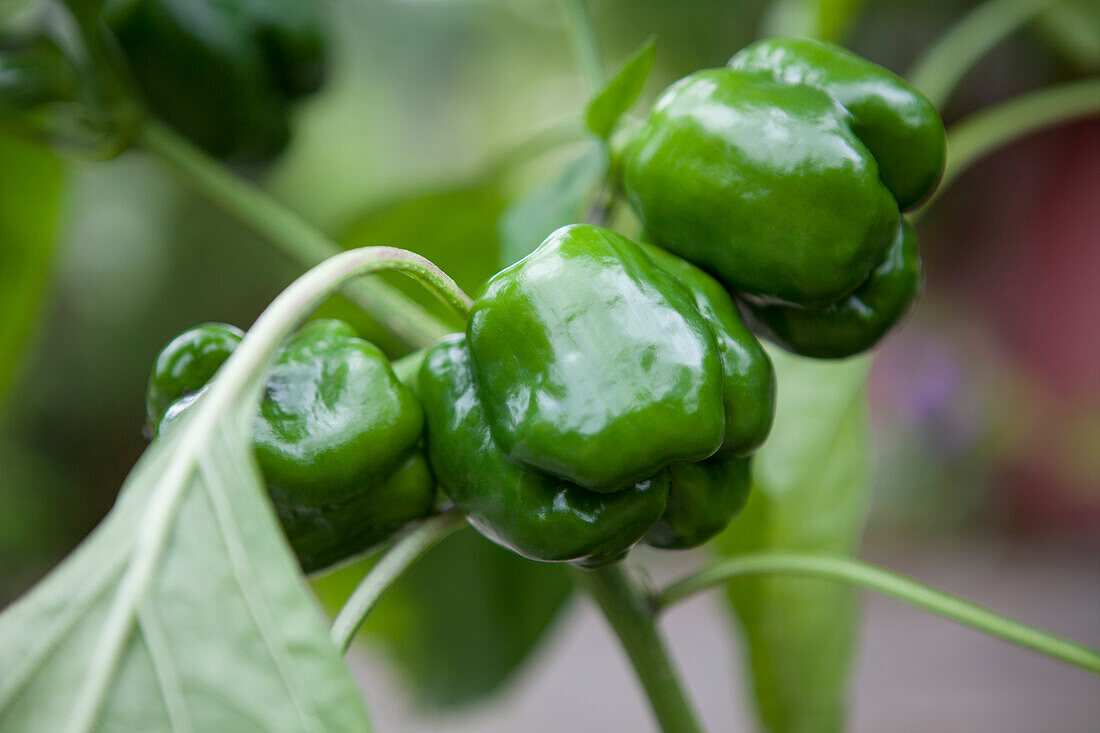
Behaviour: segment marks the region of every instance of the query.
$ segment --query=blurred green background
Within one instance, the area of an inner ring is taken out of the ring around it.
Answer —
[[[908,326],[884,345],[871,378],[877,459],[870,541],[930,541],[966,535],[1010,543],[1046,543],[1095,567],[1100,543],[1100,306],[1100,121],[1093,119],[1035,135],[982,161],[958,180],[920,223],[921,244],[928,271],[928,291]],[[171,337],[195,323],[216,319],[246,326],[297,272],[264,245],[137,152],[108,163],[63,163],[11,141],[0,141],[0,307],[0,389],[10,368],[10,385],[0,400],[0,608],[17,596],[73,548],[110,507],[118,487],[146,444],[142,434],[144,385],[153,356]],[[374,0],[324,3],[333,49],[327,87],[297,109],[295,138],[283,157],[259,178],[278,198],[346,244],[395,244],[426,253],[471,290],[498,267],[497,221],[507,202],[545,180],[580,150],[567,145],[517,165],[501,158],[526,138],[577,116],[586,98],[559,0]],[[652,34],[658,37],[658,65],[643,97],[647,103],[669,82],[697,68],[719,65],[783,13],[764,0],[593,0],[594,20],[611,67]],[[1013,34],[971,72],[944,112],[949,124],[999,99],[1100,69],[1100,17],[1090,26],[1059,10]],[[975,3],[964,0],[868,0],[849,25],[835,29],[856,52],[899,72]],[[403,651],[431,679],[431,639],[418,641],[424,648]],[[551,571],[533,592],[565,597],[561,576]],[[536,635],[543,618],[510,633]],[[378,624],[415,624],[394,612]],[[518,596],[498,599],[498,605],[524,607]],[[484,639],[466,639],[473,649],[484,649]],[[500,667],[515,663],[502,648]]]

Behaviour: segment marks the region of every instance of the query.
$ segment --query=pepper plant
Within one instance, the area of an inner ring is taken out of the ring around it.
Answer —
[[[726,67],[694,71],[660,94],[651,109],[631,115],[653,65],[656,45],[648,41],[608,79],[584,0],[564,2],[592,99],[565,133],[535,136],[536,147],[583,137],[590,145],[553,180],[511,204],[501,214],[503,266],[471,299],[446,273],[419,254],[367,240],[346,251],[242,175],[276,156],[288,140],[292,104],[324,84],[324,38],[311,4],[238,0],[72,0],[20,9],[0,50],[0,122],[4,130],[68,155],[105,159],[134,148],[156,159],[307,272],[284,290],[247,331],[219,322],[199,325],[168,343],[153,365],[146,396],[151,444],[126,481],[114,509],[70,557],[0,616],[0,728],[6,731],[221,730],[369,730],[367,711],[341,658],[376,605],[422,557],[459,572],[472,555],[428,554],[451,533],[477,531],[509,559],[539,590],[546,613],[529,646],[574,584],[591,595],[622,643],[663,731],[698,731],[702,728],[655,623],[658,616],[697,592],[723,586],[743,632],[757,709],[767,731],[841,730],[858,618],[851,586],[872,590],[1100,674],[1100,653],[855,559],[868,499],[864,464],[837,460],[841,449],[862,455],[866,437],[864,385],[875,347],[905,320],[924,283],[914,223],[931,200],[979,156],[1035,129],[1100,111],[1100,81],[1078,81],[994,106],[946,131],[937,110],[975,59],[1046,4],[991,0],[928,51],[907,80],[830,42],[860,4],[780,3],[774,21],[793,30],[735,50]],[[644,583],[628,556],[639,543],[674,552],[705,547],[714,561],[663,589]],[[338,290],[373,320],[386,341],[386,352],[341,320],[306,318]],[[401,272],[435,292],[446,309],[427,307],[398,287],[362,275]],[[327,629],[306,576],[331,603],[335,577],[355,579]],[[7,220],[0,229],[32,241]]]

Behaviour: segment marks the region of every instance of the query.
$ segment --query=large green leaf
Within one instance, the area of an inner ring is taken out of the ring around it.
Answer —
[[[62,180],[62,167],[57,158],[45,150],[0,135],[0,401],[5,392],[35,316],[49,272]]]
[[[772,434],[754,461],[754,487],[747,506],[717,542],[723,554],[732,555],[761,550],[784,550],[852,554],[858,545],[867,511],[870,468],[864,385],[870,361],[866,358],[843,362],[814,361],[772,350],[778,385],[776,422]],[[843,729],[858,619],[856,599],[851,590],[825,581],[763,576],[737,580],[729,585],[728,596],[743,631],[758,710],[766,730],[778,733],[839,731]]]
[[[364,627],[364,636],[380,641],[398,664],[420,699],[429,705],[442,706],[472,702],[495,691],[509,680],[545,635],[573,588],[565,570],[561,565],[530,562],[489,542],[468,527],[447,539],[417,563],[369,617]],[[340,606],[369,567],[371,561],[364,561],[314,581],[323,600],[333,609]]]
[[[152,443],[126,481],[113,511],[70,557],[0,617],[0,731],[226,731],[367,731],[369,724],[354,683],[338,655],[269,503],[252,452],[249,431],[261,387],[263,369],[279,341],[276,333],[266,340],[246,341],[225,366],[213,386],[178,427]]]

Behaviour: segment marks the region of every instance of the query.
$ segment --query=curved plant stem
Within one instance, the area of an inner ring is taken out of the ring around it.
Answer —
[[[667,587],[653,599],[654,608],[659,612],[697,593],[746,575],[781,574],[827,579],[875,591],[916,607],[944,617],[1029,649],[1100,674],[1100,652],[1073,641],[1046,633],[949,594],[887,571],[850,558],[769,552],[739,556],[717,562]]]
[[[666,733],[698,733],[703,730],[685,693],[664,643],[657,630],[653,613],[645,595],[631,582],[621,562],[593,570],[574,568],[573,573],[577,583],[586,589],[599,606],[621,642],[643,686],[662,731]]]
[[[938,41],[929,48],[913,66],[908,75],[909,80],[928,97],[937,108],[941,108],[949,99],[963,77],[984,55],[1001,41],[1044,9],[1055,4],[1061,0],[988,0],[957,23]]]
[[[333,642],[342,653],[346,653],[356,633],[375,606],[406,570],[435,545],[464,525],[464,518],[457,510],[451,509],[428,519],[400,540],[371,568],[340,610],[332,626],[331,635]]]
[[[270,241],[287,259],[301,267],[311,267],[344,250],[304,219],[281,204],[257,186],[235,175],[163,124],[150,119],[142,126],[137,145],[158,158],[189,184],[229,214]],[[427,345],[451,330],[405,294],[383,283],[358,281],[347,285],[346,295],[407,345],[414,347]]]
[[[1076,119],[1100,113],[1100,79],[1086,79],[1081,81],[1069,82],[1025,94],[978,112],[954,126],[948,133],[947,160],[944,175],[936,192],[912,218],[919,218],[953,181],[972,164],[991,152],[1029,134]]]
[[[571,35],[575,44],[582,72],[590,93],[597,93],[606,81],[606,74],[598,41],[587,0],[564,0],[570,26]]]
[[[941,188],[949,184],[975,160],[1026,135],[1079,118],[1100,113],[1100,80],[1095,78],[1061,84],[1025,94],[978,112],[954,126],[949,134],[948,157]]]

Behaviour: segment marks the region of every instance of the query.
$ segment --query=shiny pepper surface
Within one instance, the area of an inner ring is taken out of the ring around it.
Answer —
[[[900,78],[833,45],[805,39],[774,39],[754,44],[733,57],[728,68],[700,71],[679,81],[663,94],[646,122],[624,145],[619,160],[624,189],[655,243],[707,269],[750,310],[777,305],[806,309],[805,324],[821,310],[832,309],[874,276],[903,232],[899,210],[913,206],[931,194],[942,172],[945,147],[943,125],[931,104]],[[871,347],[908,308],[892,308],[895,320],[825,351],[843,357]],[[800,351],[794,339],[784,345]]]
[[[664,471],[611,493],[592,492],[570,482],[512,462],[493,440],[475,379],[465,336],[459,334],[446,337],[429,350],[419,374],[418,392],[427,416],[427,447],[432,467],[442,486],[474,527],[489,539],[528,558],[543,561],[565,561],[594,566],[618,560],[658,522],[667,503],[669,475]]]
[[[795,353],[816,358],[840,358],[864,351],[879,341],[909,310],[922,289],[923,269],[917,248],[917,238],[911,226],[903,221],[886,255],[869,278],[850,295],[822,309],[810,309],[774,304],[746,304],[745,313],[755,330],[774,342]]]
[[[700,545],[723,530],[734,516],[746,505],[751,485],[751,457],[718,456],[702,462],[690,464],[678,464],[670,468],[670,489],[668,503],[661,519],[645,538],[647,544],[665,549],[686,549]]]
[[[692,295],[683,284],[654,264],[637,245],[621,235],[598,227],[575,225],[555,231],[532,255],[492,277],[472,307],[467,332],[480,394],[495,440],[513,461],[557,475],[594,491],[615,491],[674,462],[701,460],[717,451],[724,438],[722,366],[712,328],[694,306]]]
[[[231,325],[216,323],[207,323],[193,328],[178,336],[157,355],[146,391],[147,424],[150,431],[155,432],[165,413],[173,403],[202,389],[236,348],[243,336],[241,330]]]
[[[760,73],[782,83],[806,85],[820,89],[844,106],[851,113],[851,127],[876,160],[880,177],[897,201],[900,209],[906,211],[923,201],[936,188],[943,171],[946,154],[946,135],[940,116],[930,101],[897,75],[836,45],[807,38],[777,38],[756,42],[739,51],[729,62],[729,68],[740,71]]]
[[[397,380],[385,356],[340,321],[322,320],[307,324],[283,347],[267,380],[265,394],[253,425],[253,447],[282,523],[307,573],[368,549],[432,510],[435,484],[419,447],[424,413],[411,391]],[[149,413],[164,425],[186,409],[239,340],[239,332],[229,326],[207,324],[177,337],[158,357],[150,382]],[[160,405],[174,398],[173,406],[163,413]]]
[[[318,3],[299,0],[110,0],[103,13],[130,65],[134,77],[153,113],[215,156],[250,163],[263,162],[278,153],[288,143],[290,103],[320,87],[323,73],[324,51]]]
[[[441,485],[486,536],[531,558],[597,563],[620,557],[660,520],[667,499],[679,490],[668,476],[686,463],[752,453],[769,431],[775,398],[770,360],[740,320],[727,293],[706,274],[664,252],[643,248],[618,234],[593,226],[575,225],[555,231],[533,254],[493,277],[473,305],[465,339],[447,341],[430,353],[421,370],[420,391],[427,415],[429,456]],[[559,547],[552,535],[537,527],[563,511],[572,521],[569,541]],[[695,503],[720,529],[733,515],[717,503]],[[678,546],[702,542],[714,533],[701,529],[679,540]],[[508,475],[486,475],[482,463]],[[605,532],[614,527],[614,541],[608,545]],[[472,446],[486,458],[471,459]]]

